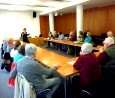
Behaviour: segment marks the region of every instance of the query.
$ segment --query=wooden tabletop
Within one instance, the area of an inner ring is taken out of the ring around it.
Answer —
[[[39,48],[38,46],[36,58],[38,60],[45,65],[49,66],[47,67],[51,67],[56,64],[58,64],[62,66],[56,71],[58,72],[63,76],[65,76],[63,77],[69,76],[78,72],[78,70],[75,70],[72,65],[68,63],[71,59],[63,56],[49,51],[45,49]]]

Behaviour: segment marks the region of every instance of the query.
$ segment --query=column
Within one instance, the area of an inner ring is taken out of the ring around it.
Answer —
[[[76,8],[76,27],[77,31],[76,34],[77,32],[77,36],[78,38],[79,31],[83,31],[83,5],[77,5]]]
[[[54,17],[53,13],[49,13],[49,22],[50,30],[53,34],[54,30]]]

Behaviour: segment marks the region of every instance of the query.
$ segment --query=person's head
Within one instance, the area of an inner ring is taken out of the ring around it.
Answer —
[[[87,32],[87,36],[90,37],[91,35],[91,33],[89,32]]]
[[[61,35],[62,33],[63,32],[58,32],[58,35]]]
[[[91,53],[93,49],[93,45],[90,43],[84,43],[81,47],[81,52],[86,53]]]
[[[14,42],[14,49],[17,49],[21,44],[22,43],[18,40]]]
[[[71,30],[69,35],[74,35],[74,32],[72,31]]]
[[[55,32],[54,30],[54,35],[57,34],[56,30]]]
[[[26,44],[25,48],[25,52],[26,56],[30,56],[35,58],[37,49],[37,46],[33,44],[29,43],[31,44]]]
[[[25,28],[23,28],[23,32],[26,32],[27,29]]]
[[[49,30],[49,36],[53,35],[52,34],[51,30],[50,32]]]
[[[7,43],[9,44],[13,44],[13,40],[14,42],[13,38],[7,38]]]
[[[83,32],[81,31],[79,31],[79,35],[83,35]]]
[[[19,46],[18,49],[18,53],[24,55],[25,55],[25,44],[23,44]]]
[[[108,37],[113,37],[113,35],[112,31],[108,31],[107,34]]]
[[[110,47],[109,46],[113,44],[114,44],[114,39],[112,37],[108,37],[106,38],[105,38],[104,42],[103,40],[104,48]]]

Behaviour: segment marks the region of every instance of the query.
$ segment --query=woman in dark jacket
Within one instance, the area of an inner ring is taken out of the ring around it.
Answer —
[[[31,34],[27,34],[26,29],[27,28],[24,28],[22,34],[21,32],[21,37],[23,41],[24,42],[30,43],[29,42],[28,37],[27,36]]]

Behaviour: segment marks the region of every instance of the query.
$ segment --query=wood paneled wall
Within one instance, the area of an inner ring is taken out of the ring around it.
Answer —
[[[49,16],[40,16],[40,31],[43,37],[47,37],[48,36],[49,28]]]
[[[115,36],[115,26],[114,28],[115,24],[115,5],[112,5],[108,6],[95,8],[84,10],[84,19],[83,17],[84,23],[83,28],[84,32],[86,30],[90,30],[93,36],[94,35],[101,35],[102,33],[106,33],[106,32],[111,30],[114,34]],[[68,13],[70,14],[65,14],[61,16],[55,16],[54,19],[54,27],[57,32],[60,31],[61,31],[65,34],[69,34],[70,31],[75,31],[76,29],[76,13]],[[40,23],[41,30],[50,30],[46,28],[49,28],[49,20],[47,15],[47,19],[45,16],[40,16],[43,17],[39,19],[42,19],[39,21],[44,23]]]
[[[89,29],[93,34],[94,35],[100,35],[105,32],[106,34],[106,32],[111,30],[114,34],[115,32],[115,27],[114,29],[115,23],[115,12],[114,14],[115,10],[115,5],[110,5],[112,6],[107,6],[103,7],[90,9],[86,10],[84,10],[84,30],[85,30]]]
[[[57,32],[61,31],[63,34],[69,34],[70,31],[76,31],[76,14],[74,13],[68,13],[70,14],[65,14],[61,16],[55,16],[54,19],[54,27]]]

